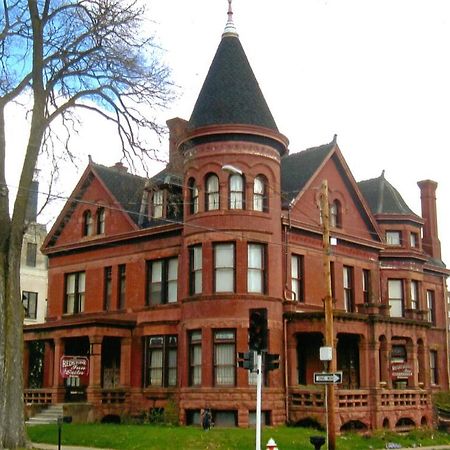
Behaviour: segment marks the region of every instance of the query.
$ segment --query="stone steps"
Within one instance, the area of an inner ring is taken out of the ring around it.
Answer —
[[[57,404],[55,405],[51,405],[34,416],[29,418],[29,420],[25,422],[28,425],[46,424],[50,424],[57,423],[58,419],[63,416],[63,404]]]

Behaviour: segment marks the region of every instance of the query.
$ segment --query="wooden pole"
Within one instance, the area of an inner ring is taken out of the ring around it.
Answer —
[[[323,232],[323,267],[325,283],[324,313],[325,319],[325,346],[333,348],[331,361],[329,362],[328,371],[334,373],[336,370],[336,366],[334,344],[333,317],[333,305],[331,279],[331,271],[330,256],[331,252],[330,245],[330,222],[329,211],[328,188],[328,181],[324,180],[321,187],[320,203]],[[334,383],[326,385],[327,393],[326,397],[327,411],[327,426],[328,450],[335,450],[336,444],[335,406],[335,388]]]

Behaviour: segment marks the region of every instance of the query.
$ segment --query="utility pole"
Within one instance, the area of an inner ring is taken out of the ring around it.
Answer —
[[[329,211],[328,188],[328,181],[324,180],[321,187],[320,206],[323,230],[323,267],[326,291],[324,301],[325,341],[325,345],[332,348],[332,358],[329,362],[328,372],[336,372],[336,367],[334,344],[333,317],[333,305],[331,279],[331,272],[330,255],[331,251],[330,242],[330,222]],[[326,384],[327,429],[328,450],[335,450],[336,444],[335,407],[335,389],[334,384]]]

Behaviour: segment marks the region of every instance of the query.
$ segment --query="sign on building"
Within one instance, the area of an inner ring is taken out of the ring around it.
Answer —
[[[84,356],[72,356],[62,355],[60,362],[60,373],[63,378],[78,377],[87,376],[89,373],[89,361],[88,357]]]

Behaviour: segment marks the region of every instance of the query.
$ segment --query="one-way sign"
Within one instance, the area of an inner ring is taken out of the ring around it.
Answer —
[[[315,372],[314,375],[314,383],[317,384],[335,384],[342,383],[342,371],[338,371],[340,372],[325,373],[327,372]]]

